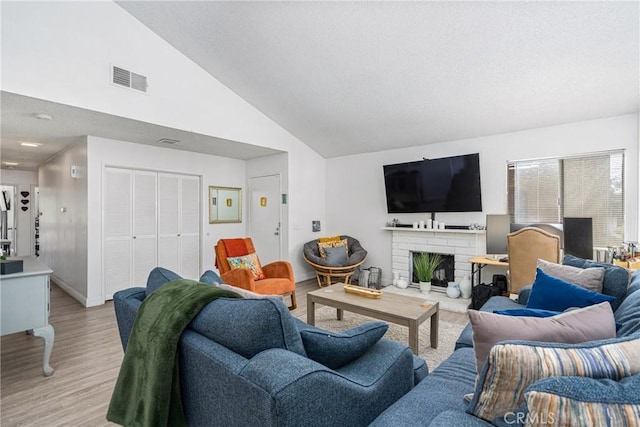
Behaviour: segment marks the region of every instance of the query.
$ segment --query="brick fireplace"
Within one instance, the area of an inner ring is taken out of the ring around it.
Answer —
[[[470,230],[448,229],[442,230],[387,227],[383,229],[392,232],[392,273],[398,272],[400,277],[407,278],[412,282],[417,283],[413,275],[412,260],[412,252],[423,252],[451,255],[452,273],[453,280],[449,277],[439,278],[445,287],[450,280],[459,282],[464,276],[471,274],[471,266],[469,260],[479,254],[485,253],[485,235],[483,230]]]

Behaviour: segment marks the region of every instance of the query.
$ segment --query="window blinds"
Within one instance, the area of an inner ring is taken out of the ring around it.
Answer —
[[[624,201],[624,151],[615,152],[588,154],[573,157],[516,161],[508,163],[508,193],[509,213],[514,223],[561,223],[564,217],[591,217],[593,222],[593,240],[595,247],[620,246],[623,241]]]

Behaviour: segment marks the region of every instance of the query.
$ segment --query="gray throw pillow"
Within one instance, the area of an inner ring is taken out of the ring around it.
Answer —
[[[347,253],[346,246],[342,246],[336,247],[325,248],[326,258],[326,262],[330,265],[338,266],[342,266],[346,264],[347,258]]]
[[[556,277],[589,290],[600,293],[602,292],[605,269],[600,267],[584,268],[580,268],[567,265],[556,264],[538,258],[537,266],[548,275]]]

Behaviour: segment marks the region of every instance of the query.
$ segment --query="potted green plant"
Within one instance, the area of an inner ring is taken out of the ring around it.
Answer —
[[[413,258],[413,263],[415,275],[419,282],[421,292],[428,293],[431,288],[431,281],[434,271],[438,268],[443,258],[438,254],[418,253]]]

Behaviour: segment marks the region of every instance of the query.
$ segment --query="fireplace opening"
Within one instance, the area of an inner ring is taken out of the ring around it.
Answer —
[[[445,292],[449,282],[454,281],[455,275],[455,258],[453,254],[439,254],[442,260],[437,268],[434,272],[431,282],[432,290]],[[433,254],[429,252],[417,251],[410,251],[410,277],[412,277],[412,284],[418,285],[419,282],[415,274],[413,267],[413,257],[422,253]]]

